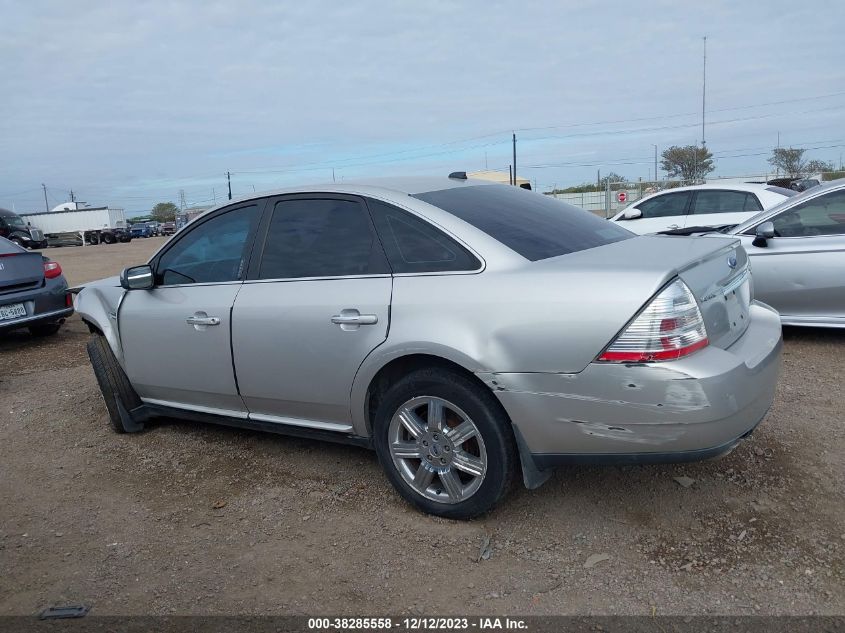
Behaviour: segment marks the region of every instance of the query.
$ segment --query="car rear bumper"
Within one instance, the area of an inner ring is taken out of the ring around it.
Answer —
[[[782,343],[779,315],[768,306],[755,301],[750,310],[751,322],[743,336],[725,350],[710,346],[684,359],[672,362],[632,364],[593,363],[578,374],[527,373],[521,374],[479,374],[492,388],[518,430],[518,434],[539,470],[566,463],[622,463],[692,461],[724,454],[757,426],[772,404],[779,368]]]
[[[73,314],[74,308],[68,304],[68,287],[64,276],[46,280],[44,287],[11,294],[0,295],[0,304],[4,305],[13,304],[22,304],[26,312],[26,316],[13,319],[0,321],[0,331],[7,331],[30,326],[57,322]]]

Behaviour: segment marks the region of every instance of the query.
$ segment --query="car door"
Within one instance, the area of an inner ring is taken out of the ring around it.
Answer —
[[[753,235],[757,227],[750,228],[741,238],[750,257],[756,298],[775,307],[788,322],[794,316],[796,321],[818,319],[845,319],[845,190],[839,190],[812,198],[785,210],[770,219],[775,227],[775,236],[755,245]]]
[[[127,291],[119,310],[119,328],[127,375],[141,398],[148,402],[245,418],[246,410],[237,390],[232,364],[230,332],[230,314],[236,296],[242,285],[257,229],[262,203],[253,202],[224,209],[187,227],[151,263],[156,283],[152,289]]]
[[[707,227],[739,224],[763,210],[762,206],[756,196],[752,193],[743,191],[715,189],[702,189],[695,192],[688,214],[685,219],[685,227]]]
[[[624,227],[638,234],[647,234],[676,229],[684,226],[686,215],[691,197],[691,191],[679,191],[660,194],[646,200],[634,206],[641,211],[642,217],[629,220],[623,220]]]
[[[251,419],[339,431],[351,431],[349,396],[356,371],[369,353],[387,338],[392,281],[389,267],[364,202],[355,196],[327,195],[288,195],[268,202],[268,213],[272,213],[264,238],[261,254],[236,300],[233,312],[232,348],[238,384]]]

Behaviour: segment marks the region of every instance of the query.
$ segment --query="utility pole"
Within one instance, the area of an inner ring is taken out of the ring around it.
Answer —
[[[704,36],[703,41],[703,79],[702,102],[702,147],[705,147],[706,143],[705,138],[705,109],[706,87],[706,36]]]
[[[212,188],[213,202],[215,206],[216,204],[216,192],[214,188]]]
[[[512,138],[513,146],[513,185],[517,185],[517,172],[516,168],[517,164],[516,153],[516,136],[514,131]]]
[[[658,157],[657,146],[658,145],[654,144],[654,179],[656,184],[659,180],[658,173]]]
[[[230,200],[232,199],[231,184],[230,176],[230,172],[227,171],[228,194],[228,199]]]
[[[49,207],[47,199],[47,193],[46,186],[43,182],[42,184],[42,188],[44,193],[45,207],[45,211],[49,212]]]
[[[335,175],[335,170],[336,169],[332,168],[332,180],[334,184],[336,182]]]
[[[509,184],[512,185],[514,184],[513,171],[513,166],[509,164]]]

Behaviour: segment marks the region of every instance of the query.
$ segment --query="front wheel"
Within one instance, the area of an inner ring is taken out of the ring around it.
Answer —
[[[378,406],[374,422],[374,441],[379,460],[392,484],[405,499],[424,512],[454,519],[468,519],[489,511],[506,495],[518,466],[514,437],[507,416],[491,392],[458,371],[439,369],[416,370],[389,388]]]

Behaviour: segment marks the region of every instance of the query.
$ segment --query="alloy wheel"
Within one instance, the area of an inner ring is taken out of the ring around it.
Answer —
[[[487,470],[487,452],[479,429],[468,415],[454,404],[444,399],[432,396],[420,396],[412,399],[401,405],[391,419],[388,431],[388,444],[393,463],[403,479],[414,491],[428,499],[442,503],[453,504],[465,501],[477,492],[483,481]]]

